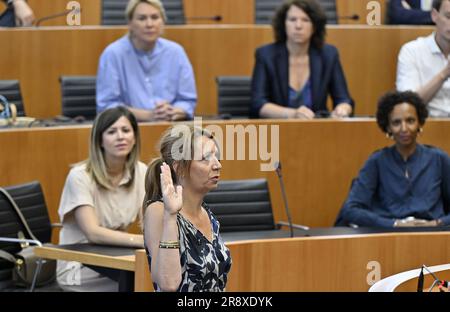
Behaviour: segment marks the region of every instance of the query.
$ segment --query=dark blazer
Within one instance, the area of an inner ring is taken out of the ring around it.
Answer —
[[[421,0],[405,0],[411,7],[411,9],[405,9],[402,5],[400,0],[390,0],[389,3],[388,10],[389,24],[405,24],[418,25],[433,24],[430,11],[425,11],[421,10]]]
[[[14,6],[13,8],[12,4],[9,4],[6,9],[6,10],[0,13],[0,27],[15,27],[16,25],[15,19],[15,15]],[[7,0],[3,0],[3,2],[7,3]]]
[[[257,49],[255,55],[255,63],[252,80],[252,98],[251,117],[259,117],[259,112],[263,105],[269,102],[283,106],[288,106],[289,100],[289,57],[287,48],[285,43],[275,43],[263,46]],[[312,91],[313,111],[327,111],[326,103],[328,94],[332,96],[334,108],[341,103],[350,103],[353,107],[353,102],[349,94],[344,74],[341,66],[337,49],[333,46],[326,44],[320,50],[311,47],[309,52],[310,64],[310,77],[312,85]]]

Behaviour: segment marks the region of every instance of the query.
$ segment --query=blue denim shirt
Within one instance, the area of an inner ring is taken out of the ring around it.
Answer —
[[[444,225],[450,225],[450,215],[445,215],[444,210],[443,198],[450,198],[450,158],[445,152],[437,148],[418,144],[415,152],[405,162],[394,146],[387,147],[373,153],[367,161],[354,182],[341,212],[341,217],[348,223],[353,223],[361,226],[384,227],[392,227],[396,219],[401,219],[411,215],[417,218],[430,220],[441,219]]]
[[[176,108],[182,108],[191,119],[194,114],[197,98],[193,69],[183,48],[177,43],[162,38],[158,38],[154,48],[151,52],[140,51],[133,46],[128,35],[126,35],[109,45],[101,55],[97,75],[96,97],[97,103],[97,112],[120,105],[143,109],[153,109],[158,101],[166,100]]]

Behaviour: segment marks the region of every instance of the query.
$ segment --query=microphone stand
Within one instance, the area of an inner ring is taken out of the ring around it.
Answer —
[[[77,8],[72,8],[74,9],[69,9],[62,12],[47,16],[41,18],[36,21],[35,26],[35,27],[39,27],[42,22],[48,20],[53,19],[59,17],[66,16],[71,13],[73,12],[76,13],[80,13],[81,11],[81,9]]]
[[[294,237],[293,226],[290,211],[288,207],[287,197],[286,195],[284,183],[282,177],[281,168],[281,164],[279,161],[276,165],[276,172],[279,179],[280,184],[286,213],[288,219],[288,223],[290,231],[290,236],[291,238]]]
[[[280,181],[281,193],[283,194],[284,208],[286,210],[286,214],[288,218],[288,223],[284,222],[278,222],[278,224],[284,225],[288,225],[291,236],[292,237],[294,237],[294,226],[292,223],[291,212],[289,209],[288,203],[287,201],[286,190],[284,186],[283,177],[281,173],[281,164],[282,163],[279,162],[275,163],[275,171],[277,172],[278,180]],[[300,225],[296,224],[295,227],[304,230],[309,230],[309,227],[302,225]]]
[[[294,237],[293,229],[294,227],[298,229],[306,230],[306,231],[310,229],[308,226],[293,224],[290,212],[288,205],[287,197],[286,195],[284,183],[282,177],[281,169],[281,165],[280,161],[275,163],[275,168],[277,175],[279,179],[280,185],[282,192],[283,199],[287,217],[288,218],[288,222],[279,222],[277,223],[281,225],[285,225],[289,226],[290,232],[290,237]]]
[[[350,15],[346,16],[347,15],[341,16],[337,16],[337,21],[339,22],[341,20],[349,20],[358,21],[360,18],[358,14],[354,14]]]
[[[426,265],[422,265],[422,269],[425,269],[434,279],[434,281],[432,285],[429,289],[429,292],[431,292],[434,287],[438,284],[442,282],[437,278],[437,277]],[[423,276],[422,277],[423,279]]]
[[[207,20],[219,22],[222,21],[222,16],[220,15],[216,15],[214,16],[200,16],[186,17],[184,18],[188,21],[201,20]]]

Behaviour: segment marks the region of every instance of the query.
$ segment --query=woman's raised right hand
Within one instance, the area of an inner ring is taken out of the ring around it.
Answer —
[[[161,175],[160,173],[161,188],[163,199],[165,212],[170,213],[168,214],[174,215],[178,213],[182,208],[182,186],[180,185],[174,186],[173,183],[170,167],[164,162],[161,166]]]

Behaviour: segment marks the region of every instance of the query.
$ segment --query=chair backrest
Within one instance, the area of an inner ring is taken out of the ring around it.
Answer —
[[[61,76],[60,80],[62,103],[62,115],[73,118],[78,116],[82,116],[87,119],[94,119],[96,115],[96,76]]]
[[[167,24],[172,25],[176,25],[185,24],[185,18],[184,11],[183,0],[161,0],[162,3],[166,12],[167,18]]]
[[[285,0],[255,0],[255,24],[272,24],[272,19],[277,9]],[[327,17],[327,24],[337,24],[338,22],[336,3],[336,0],[315,0],[319,2],[324,10]]]
[[[251,77],[245,76],[220,76],[216,78],[218,94],[218,114],[228,114],[234,117],[241,117],[248,118],[250,113],[251,99]]]
[[[321,5],[327,17],[327,24],[339,24],[337,12],[336,0],[317,0]]]
[[[206,195],[204,199],[208,206],[220,222],[221,228],[221,232],[250,231],[265,230],[276,230],[274,220],[267,180],[265,179],[248,179],[246,180],[228,180],[220,181],[218,187]]]
[[[102,25],[126,25],[127,21],[125,15],[125,11],[128,1],[129,0],[102,0]],[[184,24],[185,22],[183,0],[161,0],[162,3],[166,12],[167,18],[167,24],[171,25],[178,24]]]
[[[126,25],[127,23],[125,16],[125,9],[129,0],[102,0],[102,17],[101,21],[102,25]]]
[[[0,95],[2,95],[9,101],[7,102],[13,103],[16,105],[17,111],[17,115],[20,116],[25,116],[25,111],[24,107],[21,93],[20,84],[18,80],[0,80]]]
[[[11,186],[5,188],[14,200],[24,216],[31,230],[38,240],[43,243],[47,243],[51,241],[51,225],[44,197],[40,183],[36,181],[24,184]],[[0,237],[18,238],[18,231],[22,231],[26,238],[30,238],[13,207],[4,195],[0,192]],[[0,258],[0,281],[9,280],[11,277],[12,264]],[[22,249],[18,243],[10,243],[0,242],[0,249],[4,250],[13,254],[18,252]]]

